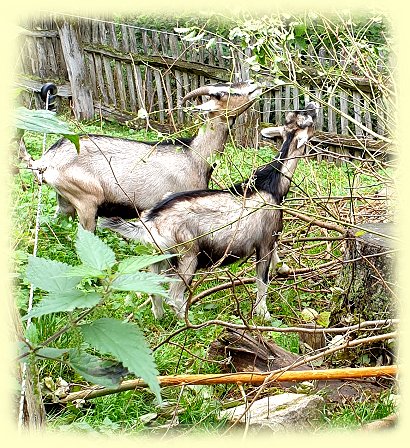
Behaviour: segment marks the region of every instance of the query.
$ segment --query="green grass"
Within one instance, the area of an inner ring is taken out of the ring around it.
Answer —
[[[377,420],[381,419],[390,415],[397,411],[397,406],[390,392],[386,391],[375,397],[363,397],[362,400],[353,400],[345,404],[334,407],[327,405],[324,412],[324,422],[327,427],[342,429],[351,429],[358,428],[362,425]]]
[[[97,398],[83,407],[68,406],[59,412],[49,415],[50,426],[63,430],[97,431],[110,434],[160,432],[158,428],[169,423],[170,416],[161,414],[152,395],[147,391],[137,391]],[[372,194],[381,186],[372,176],[362,171],[360,166],[343,164],[339,167],[329,163],[310,160],[301,160],[295,173],[293,185],[286,204],[297,208],[301,198],[313,197],[346,196],[351,193]],[[24,274],[28,254],[32,253],[33,248],[38,186],[34,182],[31,173],[23,169],[15,178],[13,193],[13,233],[15,293],[18,306],[23,315],[26,311],[29,286]],[[219,362],[208,360],[208,347],[223,331],[222,327],[214,325],[195,330],[188,330],[180,333],[154,351],[154,358],[161,375],[188,373],[217,373],[221,371]],[[278,326],[294,325],[301,322],[300,313],[308,305],[319,312],[328,310],[331,298],[330,289],[333,280],[325,279],[321,282],[307,280],[301,283],[292,279],[272,282],[269,289],[270,297],[268,306],[273,317],[272,324]],[[218,410],[228,395],[241,398],[236,386],[219,386],[210,388],[175,388],[163,389],[163,398],[182,411],[178,415],[180,427],[189,432],[194,427],[206,433],[223,428],[223,423],[217,420]],[[154,348],[183,325],[166,306],[165,318],[156,322],[149,305],[143,306],[147,296],[134,293],[115,293],[102,308],[95,311],[91,318],[96,318],[104,315],[121,319],[129,319],[142,329],[150,346]],[[79,262],[74,247],[77,227],[76,220],[53,216],[56,205],[55,192],[47,186],[42,188],[41,224],[39,234],[38,256],[72,264]],[[260,323],[257,319],[250,321],[251,302],[255,297],[256,286],[253,284],[222,291],[205,298],[190,309],[191,323],[198,324],[214,319],[242,324],[242,316],[251,323]],[[224,154],[217,157],[219,165],[214,175],[218,183],[228,186],[247,177],[254,167],[272,160],[276,153],[273,147],[263,147],[258,150],[228,145]],[[328,410],[325,418],[326,426],[349,420],[350,416],[369,419],[377,418],[383,412],[366,401],[337,410]],[[288,246],[290,256],[286,260],[289,265],[313,266],[328,249],[324,243],[313,245],[296,242]],[[99,133],[151,141],[157,137],[156,133],[132,130],[116,124],[94,122],[81,124],[81,132]],[[115,234],[106,230],[97,229],[97,235],[115,251],[117,260],[148,251],[136,242],[126,242]],[[37,318],[31,331],[31,337],[42,342],[68,321],[65,313]],[[80,383],[81,379],[65,366],[48,361],[40,366],[40,377],[62,378],[68,382]],[[303,212],[321,213],[342,220],[346,217],[333,206],[322,201],[304,199]],[[318,229],[308,227],[301,221],[293,219],[285,221],[283,236],[318,236]],[[295,334],[275,333],[264,335],[291,352],[299,353],[299,340]],[[195,292],[196,294],[229,279],[225,269],[210,274]],[[27,149],[37,158],[42,152],[42,135],[26,134]],[[74,330],[64,334],[53,344],[57,347],[75,346],[81,343],[78,333]],[[229,267],[229,272],[235,276],[248,266],[250,270],[245,276],[254,275],[251,263],[237,263]],[[152,422],[144,424],[140,417],[152,413],[159,414]],[[331,245],[332,256],[340,256],[340,246],[337,242]],[[47,146],[56,141],[59,136],[49,136]],[[36,290],[34,301],[41,300],[41,294]],[[384,412],[391,410],[386,403]],[[387,178],[390,173],[380,173]],[[361,202],[354,200],[354,206]]]

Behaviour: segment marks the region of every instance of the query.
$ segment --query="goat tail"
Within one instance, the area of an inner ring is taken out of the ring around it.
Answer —
[[[100,218],[98,222],[98,227],[105,228],[109,229],[118,233],[124,237],[129,239],[138,240],[142,242],[146,241],[146,230],[140,221],[134,222],[130,222],[118,217],[112,217],[110,218]]]

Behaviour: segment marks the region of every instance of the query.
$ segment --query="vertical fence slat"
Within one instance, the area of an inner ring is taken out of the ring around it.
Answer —
[[[155,69],[153,73],[154,73],[154,76],[156,87],[158,102],[158,111],[159,119],[160,123],[164,123],[165,119],[165,113],[164,98],[162,82],[162,78],[160,73],[159,70]]]
[[[175,75],[176,93],[177,99],[176,97],[177,111],[177,120],[179,124],[182,124],[184,120],[184,117],[182,108],[178,106],[180,100],[184,96],[183,91],[183,85],[182,74],[179,70],[175,70],[174,75]],[[171,51],[175,60],[178,60],[180,57],[180,53],[179,49],[178,40],[175,35],[169,35],[169,43]]]
[[[126,93],[124,81],[123,76],[123,71],[121,62],[116,60],[114,63],[114,80],[116,88],[117,94],[118,92],[119,103],[121,111],[126,111]],[[115,27],[114,23],[109,23],[107,28],[108,33],[107,37],[113,48],[118,51],[120,47],[118,41],[116,34]]]
[[[291,88],[289,85],[285,85],[284,92],[285,97],[284,100],[284,109],[285,115],[291,108]]]
[[[103,72],[102,59],[99,54],[93,53],[94,63],[96,74],[97,90],[98,98],[102,101],[104,105],[109,103],[106,91],[104,78],[103,77]],[[99,42],[100,38],[99,25],[97,21],[92,21],[91,42]]]
[[[105,76],[106,82],[106,86],[108,93],[109,99],[112,105],[116,106],[117,104],[115,87],[113,74],[111,66],[111,61],[109,57],[103,56],[102,58]],[[108,40],[107,41],[108,33],[107,27],[109,24],[101,21],[99,22],[100,36],[100,43],[107,46]]]
[[[340,110],[347,115],[348,115],[348,97],[347,92],[341,90],[340,95]],[[349,123],[347,118],[342,115],[340,116],[341,134],[348,134],[348,125]]]
[[[328,103],[329,104],[328,111],[328,131],[331,132],[337,132],[336,118],[334,109],[333,108],[335,105],[335,95],[333,91],[329,96]]]
[[[319,102],[319,109],[317,113],[317,117],[316,128],[317,130],[322,131],[323,130],[324,122],[323,106],[320,102],[322,99],[322,93],[320,89],[315,89],[314,93],[317,98]]]
[[[173,117],[172,113],[173,113],[174,106],[172,90],[171,85],[171,74],[172,70],[169,66],[163,73],[162,76],[164,83],[164,88],[166,93],[165,97],[167,104],[167,114],[171,124],[175,128]],[[164,55],[168,56],[172,55],[170,40],[170,35],[162,33],[160,36],[160,40],[162,52]]]
[[[133,68],[132,64],[126,63],[126,71],[127,87],[130,110],[135,113],[138,109],[137,104],[137,100],[135,94],[134,77],[133,72]],[[129,54],[130,50],[129,38],[128,27],[124,25],[121,26],[122,43],[122,47],[125,53]]]
[[[378,97],[375,102],[376,106],[376,111],[377,123],[376,128],[377,126],[377,131],[380,135],[384,135],[385,129],[384,115],[383,110],[384,110],[383,99],[380,97]]]
[[[267,123],[270,123],[271,102],[271,91],[268,91],[264,96],[263,94],[262,102],[263,100],[262,109],[262,120]]]
[[[63,22],[59,29],[60,38],[69,74],[72,92],[74,116],[78,119],[91,119],[94,115],[94,107],[87,74],[84,55],[74,28],[67,22]]]
[[[147,65],[145,68],[145,75],[146,97],[146,109],[151,112],[153,105],[154,94],[153,87],[153,78],[152,69]],[[143,29],[142,34],[142,39],[143,49],[145,54],[150,54],[149,37],[147,31]]]
[[[282,98],[281,100],[282,94],[282,86],[280,86],[274,91],[275,103],[275,121],[276,125],[280,125],[283,124],[282,121]]]
[[[133,67],[134,81],[136,92],[138,105],[140,109],[146,109],[145,100],[145,89],[142,75],[140,65],[134,62]],[[135,54],[139,53],[138,52],[138,46],[135,32],[135,28],[128,28],[128,32],[130,51]]]
[[[299,89],[297,87],[293,87],[292,89],[293,95],[293,108],[294,110],[298,110],[299,108]]]
[[[361,122],[361,113],[360,98],[360,94],[357,92],[353,92],[352,96],[353,98],[354,119],[358,121],[359,122]],[[362,129],[356,123],[355,126],[355,133],[358,137],[363,135]]]
[[[369,105],[370,106],[369,102],[365,97],[363,106],[364,112],[364,119],[365,125],[368,129],[373,130],[372,125],[372,121],[370,111]]]

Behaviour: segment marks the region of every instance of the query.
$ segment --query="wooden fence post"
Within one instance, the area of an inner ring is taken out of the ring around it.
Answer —
[[[61,23],[57,23],[60,39],[70,81],[71,85],[74,115],[77,120],[85,120],[94,118],[94,108],[90,82],[85,64],[85,60],[84,53],[78,39],[74,26],[66,21]]]

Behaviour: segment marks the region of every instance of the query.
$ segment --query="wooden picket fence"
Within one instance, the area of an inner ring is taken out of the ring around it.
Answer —
[[[86,73],[84,78],[92,100],[92,111],[104,117],[126,122],[131,126],[143,126],[146,122],[142,111],[146,111],[151,123],[162,129],[172,132],[192,124],[193,116],[179,108],[179,101],[185,94],[201,85],[223,81],[246,79],[255,77],[245,60],[251,54],[249,49],[241,50],[220,39],[210,46],[206,38],[190,41],[175,33],[142,28],[126,24],[118,24],[111,21],[83,18],[70,18],[69,22],[76,33],[83,57]],[[267,90],[253,108],[237,119],[236,139],[242,144],[256,145],[258,139],[257,134],[260,123],[281,124],[287,111],[302,108],[311,97],[318,98],[325,104],[319,111],[316,141],[330,150],[328,158],[333,151],[347,157],[362,157],[367,151],[378,156],[386,153],[387,144],[372,137],[371,132],[382,135],[386,133],[388,120],[381,94],[365,79],[357,77],[357,83],[341,84],[336,89],[319,87],[305,78],[302,89],[289,85],[284,85]],[[18,84],[26,89],[25,104],[37,108],[45,107],[37,95],[43,82],[52,81],[57,84],[60,98],[72,98],[72,82],[68,58],[63,49],[61,31],[57,25],[64,20],[60,17],[44,17],[22,24],[23,30],[20,36],[19,71]],[[334,63],[323,51],[319,55],[323,66]],[[352,117],[356,122],[353,126],[347,117]],[[371,133],[363,131],[364,125]],[[306,70],[315,70],[312,66]]]

